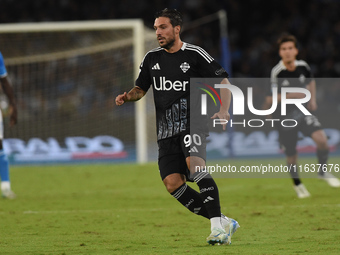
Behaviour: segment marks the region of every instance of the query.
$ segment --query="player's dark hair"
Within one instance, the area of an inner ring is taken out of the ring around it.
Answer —
[[[183,17],[181,13],[175,9],[170,9],[166,8],[162,10],[157,12],[155,15],[155,18],[164,17],[166,17],[170,19],[170,23],[171,23],[173,27],[178,26],[180,26],[182,29],[183,21]]]
[[[295,36],[290,34],[285,34],[283,35],[279,38],[277,42],[278,47],[279,49],[281,45],[286,42],[293,42],[296,48],[298,48],[298,44],[297,40]]]

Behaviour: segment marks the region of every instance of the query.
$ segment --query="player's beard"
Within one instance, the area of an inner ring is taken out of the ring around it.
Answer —
[[[175,36],[172,36],[174,37],[168,39],[164,38],[161,38],[166,42],[162,45],[161,46],[160,41],[159,44],[162,49],[163,48],[167,49],[168,51],[174,44],[175,40]]]

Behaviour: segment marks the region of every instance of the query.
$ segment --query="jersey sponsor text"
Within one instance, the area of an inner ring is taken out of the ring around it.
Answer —
[[[155,77],[153,77],[153,81],[154,87],[157,91],[168,91],[174,89],[172,90],[179,91],[186,91],[186,85],[190,82],[186,81],[181,81],[177,80],[173,82],[170,80],[166,80],[166,77],[162,76],[160,78],[159,76],[159,81],[158,85]]]

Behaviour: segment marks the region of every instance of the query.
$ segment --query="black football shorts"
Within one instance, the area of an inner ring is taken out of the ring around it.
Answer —
[[[159,169],[162,180],[167,176],[173,173],[177,173],[184,174],[189,180],[189,170],[186,163],[186,158],[190,156],[197,156],[205,160],[206,160],[206,134],[191,134],[187,133],[176,136],[164,139],[158,141],[159,152],[158,161]]]
[[[308,115],[298,122],[298,125],[295,127],[279,127],[279,136],[280,146],[281,148],[287,156],[292,156],[296,154],[297,153],[296,148],[298,140],[298,132],[300,131],[304,136],[308,136],[311,137],[311,136],[315,131],[323,129],[319,121],[316,116],[312,115]]]

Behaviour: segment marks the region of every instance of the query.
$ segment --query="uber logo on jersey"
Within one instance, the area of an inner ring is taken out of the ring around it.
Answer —
[[[170,80],[166,80],[166,78],[162,76],[160,77],[159,78],[159,83],[158,85],[155,77],[153,77],[154,88],[159,91],[168,91],[173,89],[176,91],[186,91],[186,85],[190,82],[186,81],[181,81],[177,80],[173,82]]]

